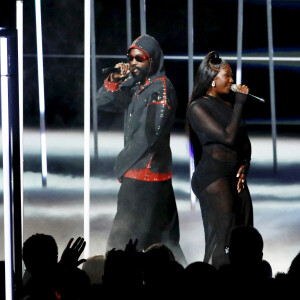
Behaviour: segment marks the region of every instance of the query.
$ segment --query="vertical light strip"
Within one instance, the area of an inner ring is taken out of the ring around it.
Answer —
[[[142,35],[146,34],[146,0],[140,0],[140,25],[141,35]]]
[[[188,89],[189,96],[188,94],[188,99],[190,98],[192,93],[194,81],[194,63],[193,59],[194,51],[194,39],[193,32],[194,34],[193,11],[193,0],[188,0],[188,54],[188,80],[189,84]],[[189,148],[190,152],[190,177],[191,179],[194,172],[194,155],[192,150],[192,146],[190,143]],[[193,189],[190,189],[191,199],[191,209],[195,211],[196,203],[196,197],[192,190]]]
[[[267,2],[267,18],[268,36],[268,40],[269,62],[269,73],[270,89],[271,111],[271,123],[272,129],[273,151],[273,170],[275,174],[277,171],[277,149],[276,142],[277,138],[276,119],[276,113],[275,90],[275,81],[274,74],[273,51],[273,42],[272,19],[272,5],[271,0],[266,0]]]
[[[1,55],[0,59],[1,69],[1,99],[2,121],[2,130],[3,164],[3,196],[4,218],[4,235],[5,269],[5,283],[6,295],[5,299],[9,300],[13,299],[13,268],[12,245],[12,213],[11,190],[11,178],[10,147],[9,107],[8,86],[8,76],[7,38],[1,37],[0,40]]]
[[[90,25],[91,5],[90,0],[85,0],[84,5],[84,238],[86,242],[85,253],[84,252],[85,258],[89,258],[90,238],[90,41]]]
[[[93,121],[94,143],[94,157],[96,163],[98,159],[98,126],[97,105],[96,99],[97,87],[97,80],[96,63],[97,65],[96,58],[96,49],[95,28],[95,17],[94,0],[91,0],[91,22],[90,20],[91,28],[91,64],[92,72],[91,70],[92,78],[92,99]]]
[[[24,216],[23,211],[24,213],[23,198],[23,1],[18,0],[16,3],[16,20],[17,24],[16,24],[18,35],[18,64],[19,86],[19,119],[20,141],[20,186],[21,194],[20,192],[21,200],[20,198],[21,210],[21,221],[20,219],[21,225],[21,242],[23,246],[23,230]],[[24,273],[24,263],[22,263],[22,276]]]
[[[189,83],[188,88],[188,98],[191,96],[193,88],[194,78],[194,61],[193,63],[194,46],[193,25],[193,0],[188,0],[188,49],[188,79]]]
[[[127,49],[131,46],[132,40],[132,28],[131,11],[131,0],[126,0],[126,17],[127,35]]]
[[[237,58],[236,77],[236,84],[240,84],[242,80],[242,53],[243,33],[243,0],[239,0],[238,3],[238,21],[237,44]]]
[[[37,51],[38,73],[39,99],[40,117],[41,144],[41,150],[42,172],[42,183],[45,187],[47,183],[47,163],[46,144],[45,121],[45,106],[44,85],[44,81],[43,58],[42,36],[41,13],[41,5],[40,0],[35,0],[36,20],[36,29]]]

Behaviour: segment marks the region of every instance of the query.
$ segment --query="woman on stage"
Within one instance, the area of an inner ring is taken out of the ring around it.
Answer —
[[[193,174],[191,183],[193,192],[199,200],[202,214],[205,236],[205,249],[204,262],[211,262],[217,269],[221,266],[229,263],[227,255],[229,236],[232,228],[239,225],[253,225],[253,211],[251,197],[247,186],[246,177],[250,165],[251,153],[251,146],[246,127],[242,120],[242,112],[250,89],[245,85],[238,85],[234,101],[230,101],[229,94],[233,82],[231,66],[220,58],[218,52],[212,51],[206,55],[199,67],[196,75],[192,94],[187,109],[187,121],[189,136],[194,154],[195,171]]]

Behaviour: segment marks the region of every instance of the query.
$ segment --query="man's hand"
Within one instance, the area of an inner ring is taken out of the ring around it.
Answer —
[[[81,264],[87,260],[84,259],[78,260],[84,249],[86,245],[86,243],[84,240],[84,238],[78,237],[72,246],[71,245],[74,239],[72,237],[69,241],[67,245],[62,254],[61,259],[59,263],[68,267],[77,267]]]
[[[117,82],[122,79],[126,77],[130,72],[130,64],[128,63],[123,63],[123,62],[115,65],[115,68],[120,68],[121,72],[119,73],[111,73],[109,76],[111,77],[109,78],[111,82]]]

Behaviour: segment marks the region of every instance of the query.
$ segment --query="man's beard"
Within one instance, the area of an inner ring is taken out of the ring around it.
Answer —
[[[132,72],[133,77],[137,80],[137,82],[145,83],[144,82],[145,80],[148,72],[148,68],[147,67],[143,68],[135,67],[134,70],[137,69],[139,71],[137,75],[135,72]]]
[[[134,74],[136,73],[134,72],[129,73],[128,77],[119,85],[119,89],[121,90],[125,90],[130,89],[136,85],[137,84],[141,84],[145,83],[145,80],[148,73],[148,67],[142,68],[134,67],[139,70],[138,74]]]

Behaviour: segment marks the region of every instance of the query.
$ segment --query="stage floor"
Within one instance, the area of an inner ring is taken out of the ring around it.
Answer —
[[[35,233],[51,234],[57,242],[60,256],[70,237],[83,236],[84,188],[83,172],[84,156],[84,138],[83,131],[56,131],[46,130],[48,175],[47,176],[47,187],[42,187],[41,171],[40,140],[39,131],[27,129],[24,132],[24,240]],[[277,150],[278,166],[277,173],[273,173],[273,163],[272,140],[270,135],[253,135],[249,136],[252,144],[252,163],[248,179],[248,183],[254,206],[254,225],[262,234],[264,241],[264,258],[269,261],[273,269],[273,275],[277,272],[286,272],[292,260],[300,250],[300,167],[300,138],[284,136],[279,136],[277,142]],[[106,242],[116,209],[116,202],[119,185],[113,174],[113,168],[115,157],[122,148],[123,140],[123,132],[98,132],[98,159],[94,159],[94,135],[90,135],[91,147],[90,210],[90,255],[105,253]],[[181,245],[189,263],[203,259],[204,249],[204,237],[201,214],[199,203],[192,205],[190,193],[190,175],[188,141],[184,134],[174,133],[171,137],[171,144],[173,155],[173,164],[174,174],[173,181],[180,221]],[[0,181],[0,221],[3,225],[3,185],[2,160],[1,158]],[[4,260],[4,246],[0,250],[0,259]],[[3,226],[0,226],[0,238],[3,242]],[[2,155],[2,143],[0,150]]]

